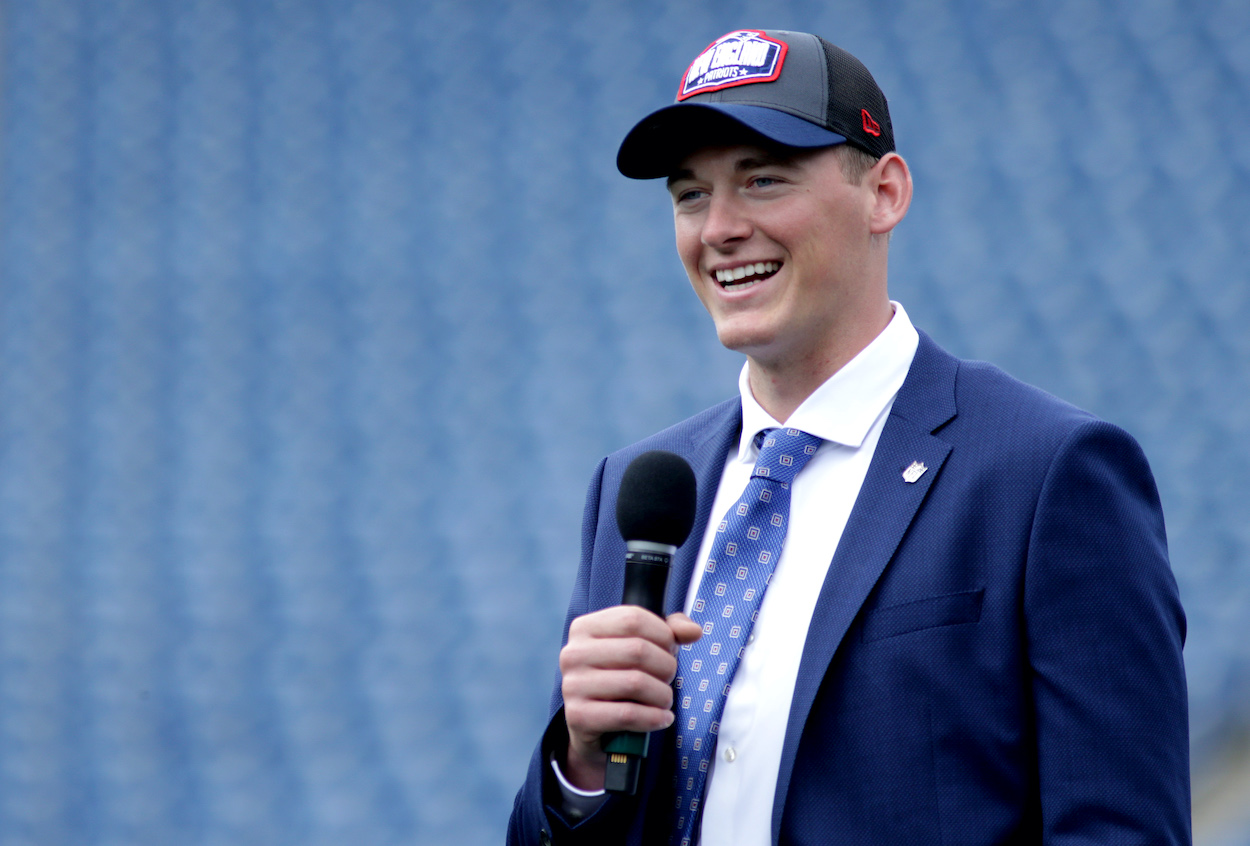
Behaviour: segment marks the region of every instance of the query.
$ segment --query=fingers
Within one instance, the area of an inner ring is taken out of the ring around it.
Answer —
[[[671,638],[671,631],[666,620],[640,607],[631,605],[621,605],[607,608],[576,618],[573,622],[570,632],[570,640],[580,635],[595,637],[640,637],[657,643]],[[686,617],[681,614],[676,614],[672,617]]]
[[[568,642],[561,653],[562,690],[570,732],[586,742],[594,742],[601,733],[609,731],[652,731],[664,728],[672,723],[672,690],[670,685],[676,673],[677,663],[674,653],[679,643],[687,641],[698,628],[686,618],[674,629],[668,622],[638,607],[617,606],[578,618],[573,622]]]
[[[605,758],[599,742],[605,732],[627,731],[650,732],[667,728],[674,721],[672,681],[677,671],[676,654],[680,646],[699,639],[703,630],[684,614],[672,614],[667,620],[636,606],[616,606],[576,618],[571,625],[569,638],[560,655],[562,688],[569,739],[566,774],[582,787],[601,786]]]
[[[673,632],[662,620],[640,609],[631,609],[650,616],[652,621],[635,621],[622,614],[612,614],[605,620],[589,621],[579,627],[584,618],[574,621],[568,642],[560,655],[561,671],[567,676],[570,672],[589,667],[605,670],[637,670],[660,679],[666,684],[675,670],[675,660],[672,654],[672,647],[676,642]]]

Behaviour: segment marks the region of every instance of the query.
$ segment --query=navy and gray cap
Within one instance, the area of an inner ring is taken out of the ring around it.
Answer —
[[[670,176],[684,156],[710,143],[742,143],[762,136],[775,143],[796,148],[816,148],[848,143],[878,158],[895,149],[887,101],[867,68],[857,58],[817,35],[776,30],[738,30],[722,36],[701,52],[684,75],[674,104],[651,113],[632,128],[622,143],[616,160],[619,171],[627,177],[644,179]]]

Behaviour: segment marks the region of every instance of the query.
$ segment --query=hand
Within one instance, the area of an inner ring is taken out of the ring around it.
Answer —
[[[570,742],[563,772],[568,781],[584,790],[602,789],[607,760],[599,740],[605,732],[626,731],[649,732],[666,728],[674,721],[672,681],[677,671],[676,652],[680,645],[697,641],[703,630],[683,613],[672,614],[666,620],[638,606],[616,606],[576,618],[571,625],[568,642],[561,652],[562,691]]]

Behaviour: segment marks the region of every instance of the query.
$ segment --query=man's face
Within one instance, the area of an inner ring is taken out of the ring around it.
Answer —
[[[684,159],[668,183],[673,200],[677,250],[695,291],[713,318],[721,343],[771,367],[809,364],[817,367],[862,314],[869,295],[870,216],[874,205],[871,188],[847,182],[835,147],[788,156],[749,144],[701,149]]]

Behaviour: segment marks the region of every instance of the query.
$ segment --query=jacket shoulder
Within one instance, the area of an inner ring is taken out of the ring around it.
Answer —
[[[626,464],[638,455],[651,450],[666,450],[690,458],[707,449],[710,443],[718,443],[730,434],[735,436],[741,425],[741,400],[735,396],[628,446],[610,454],[607,459],[609,465]]]
[[[1019,419],[1032,418],[1035,424],[1044,427],[1053,426],[1068,428],[1100,420],[1095,415],[1042,389],[1013,377],[993,364],[974,360],[960,360],[955,387],[956,401],[961,415],[1010,418]]]
[[[929,386],[915,392],[915,397],[922,397],[926,404],[948,405],[950,416],[947,422],[959,421],[961,425],[1006,426],[1012,430],[1025,429],[1037,432],[1052,430],[1067,433],[1086,424],[1103,422],[1095,415],[1040,388],[1020,380],[990,362],[958,358],[943,349],[922,332],[922,338],[909,378],[915,375]]]

